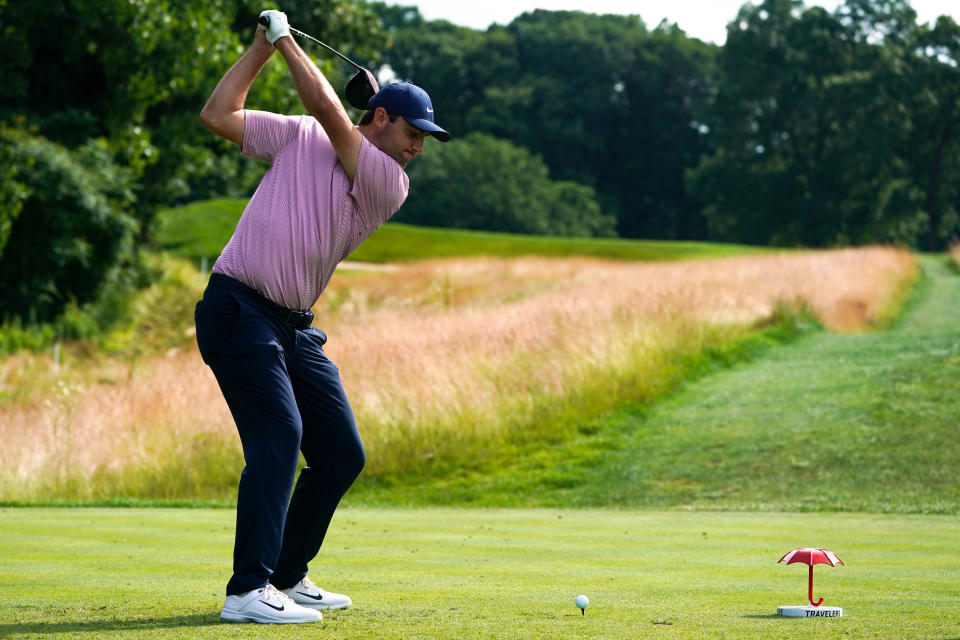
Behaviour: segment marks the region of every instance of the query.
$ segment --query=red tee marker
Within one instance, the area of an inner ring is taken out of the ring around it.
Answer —
[[[813,568],[815,564],[827,564],[831,566],[836,566],[836,564],[844,564],[834,553],[828,550],[820,548],[798,548],[784,555],[778,562],[786,562],[787,565],[794,563],[801,562],[809,565],[809,580],[808,599],[811,606],[816,607],[820,606],[823,601],[822,597],[816,602],[813,601]]]

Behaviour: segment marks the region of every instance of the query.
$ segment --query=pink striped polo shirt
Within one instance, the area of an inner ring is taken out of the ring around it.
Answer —
[[[272,163],[244,211],[231,238],[213,267],[213,271],[232,277],[250,286],[269,299],[287,308],[305,310],[312,307],[330,280],[337,265],[398,210],[407,196],[409,184],[407,175],[399,164],[363,137],[354,181],[349,180],[327,135],[313,116],[286,116],[247,109],[242,153]]]

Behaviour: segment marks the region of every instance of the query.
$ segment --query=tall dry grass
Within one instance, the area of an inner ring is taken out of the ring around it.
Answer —
[[[858,331],[882,320],[917,272],[910,254],[885,247],[665,264],[612,263],[589,259],[490,259],[442,260],[339,274],[317,306],[318,324],[328,333],[327,354],[338,363],[368,451],[368,475],[386,475],[472,461],[507,451],[516,443],[563,438],[565,430],[622,403],[654,398],[683,374],[683,360],[738,339],[782,303],[806,307],[834,331]],[[231,497],[242,462],[232,421],[212,376],[193,348],[140,362],[133,375],[122,375],[105,364],[89,375],[62,375],[47,392],[0,408],[0,499],[31,499],[49,497],[90,498],[116,496],[158,497]]]

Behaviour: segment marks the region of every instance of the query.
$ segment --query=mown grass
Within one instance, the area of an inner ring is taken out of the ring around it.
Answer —
[[[222,198],[195,202],[179,207],[162,209],[157,213],[155,225],[154,244],[157,249],[168,252],[179,257],[191,259],[196,264],[205,257],[211,265],[232,235],[246,203],[245,199]]]
[[[862,638],[905,639],[954,637],[960,624],[960,556],[955,551],[959,521],[956,517],[846,514],[721,513],[674,511],[423,509],[410,510],[346,508],[339,511],[322,552],[310,573],[323,586],[352,595],[354,607],[326,614],[321,625],[285,627],[223,624],[218,619],[230,566],[234,514],[227,510],[124,509],[0,509],[0,638],[64,640],[70,638],[368,638],[478,639],[639,638]],[[775,616],[777,606],[803,604],[807,590],[806,566],[776,564],[779,557],[797,546],[822,546],[837,553],[846,566],[816,568],[814,592],[826,605],[844,608],[840,619],[782,619]],[[583,616],[572,601],[582,592],[592,601]]]
[[[378,263],[454,257],[479,256],[513,257],[524,256],[568,257],[573,256],[597,257],[616,260],[647,261],[668,261],[750,254],[770,253],[773,249],[766,247],[700,242],[626,240],[551,237],[429,228],[388,222],[348,258],[355,261]],[[210,266],[231,236],[247,201],[243,199],[213,199],[161,210],[158,214],[155,243],[158,248],[199,263],[204,257]]]
[[[428,228],[389,222],[379,230],[351,256],[351,260],[379,263],[422,259],[425,251],[433,257],[461,257],[475,255],[502,257],[533,256],[561,257],[580,256],[632,261],[671,261],[772,253],[776,248],[701,242],[568,238]]]

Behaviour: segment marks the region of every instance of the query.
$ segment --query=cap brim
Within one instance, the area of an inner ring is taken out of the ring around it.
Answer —
[[[408,122],[414,126],[424,131],[426,131],[441,142],[445,142],[449,141],[451,137],[449,133],[431,121],[424,119],[409,119],[405,117]]]

